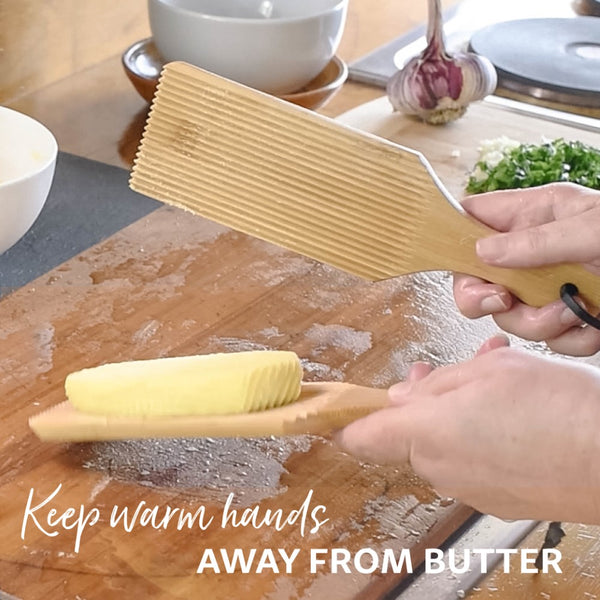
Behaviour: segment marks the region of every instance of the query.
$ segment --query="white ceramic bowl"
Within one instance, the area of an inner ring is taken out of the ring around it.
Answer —
[[[47,198],[53,178],[57,154],[57,142],[49,130],[36,120],[18,112],[4,107],[0,107],[0,253],[4,252],[18,241],[29,229],[39,215]]]
[[[255,88],[274,94],[283,94],[293,92],[301,88],[319,74],[334,56],[343,32],[347,11],[348,0],[148,0],[150,24],[155,44],[165,61],[181,60]]]

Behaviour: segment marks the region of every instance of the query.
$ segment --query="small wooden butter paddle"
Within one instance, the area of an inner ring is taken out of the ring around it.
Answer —
[[[240,414],[199,416],[195,415],[142,417],[107,416],[77,411],[67,400],[30,418],[29,426],[42,441],[77,442],[145,438],[224,437],[260,437],[274,435],[327,434],[388,405],[387,391],[345,383],[330,382],[326,383],[303,383],[300,396],[296,402],[277,408]]]

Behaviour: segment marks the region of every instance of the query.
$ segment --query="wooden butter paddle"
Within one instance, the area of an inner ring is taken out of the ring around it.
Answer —
[[[217,437],[260,437],[272,435],[325,434],[342,427],[377,410],[387,407],[389,403],[386,390],[336,382],[302,383],[300,397],[296,402],[277,408],[247,413],[223,415],[197,415],[144,417],[106,416],[78,411],[67,400],[30,418],[29,426],[42,441],[70,441],[77,442],[107,440],[152,438]]]
[[[419,271],[448,270],[475,275],[504,286],[529,305],[540,306],[559,299],[559,290],[564,283],[575,284],[588,307],[600,306],[600,279],[574,263],[531,269],[504,269],[485,265],[475,255],[475,241],[493,231],[465,214],[441,183],[422,154],[353,129],[325,117],[183,63],[169,63],[163,71],[130,180],[131,187],[142,194],[191,211],[245,233],[279,245],[367,279],[379,280]]]

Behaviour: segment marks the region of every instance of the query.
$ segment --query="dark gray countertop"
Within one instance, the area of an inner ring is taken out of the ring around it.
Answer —
[[[132,191],[128,187],[129,174],[127,170],[65,153],[59,153],[54,180],[48,199],[40,215],[28,233],[16,244],[0,256],[0,297],[22,286],[156,209],[161,204]]]

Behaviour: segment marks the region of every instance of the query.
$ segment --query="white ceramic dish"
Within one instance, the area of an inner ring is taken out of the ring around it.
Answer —
[[[0,254],[16,243],[29,229],[40,213],[47,198],[53,178],[58,148],[55,138],[47,128],[37,121],[23,114],[5,107],[0,107]]]
[[[279,95],[296,91],[316,77],[332,59],[341,40],[347,12],[348,0],[148,0],[150,24],[155,44],[166,62],[181,60],[263,91]]]

